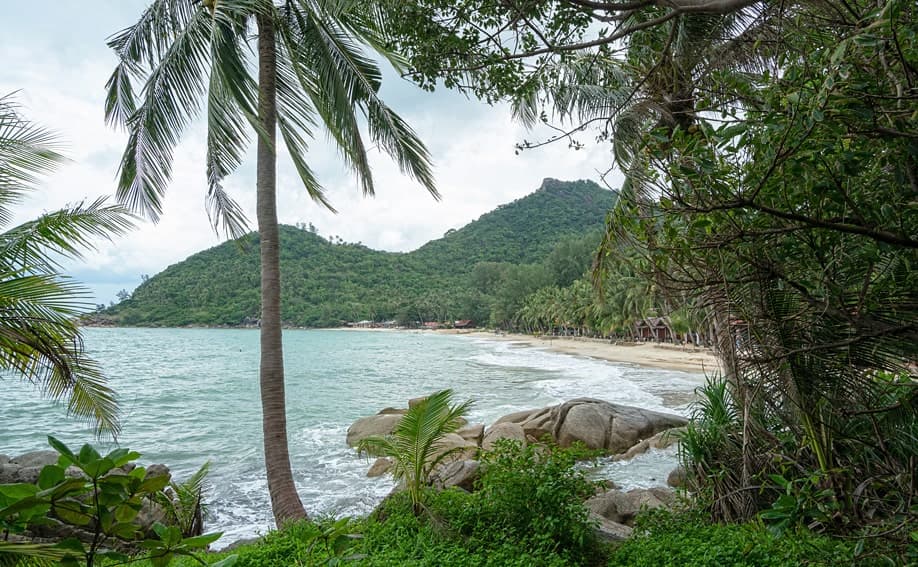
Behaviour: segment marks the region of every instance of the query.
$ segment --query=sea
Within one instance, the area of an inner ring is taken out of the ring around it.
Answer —
[[[527,345],[478,336],[441,334],[419,331],[285,330],[284,335],[288,431],[293,472],[300,495],[311,517],[367,515],[394,488],[390,478],[366,478],[370,462],[345,444],[346,430],[355,420],[388,407],[407,407],[407,400],[452,387],[458,400],[473,399],[469,422],[489,424],[507,413],[551,405],[581,396],[688,416],[691,393],[705,381],[702,374],[647,368],[552,352]],[[264,469],[258,378],[259,333],[253,329],[166,329],[88,328],[83,330],[87,352],[100,364],[120,402],[123,430],[117,441],[95,439],[85,424],[67,417],[65,407],[42,396],[39,389],[10,375],[0,378],[0,454],[15,455],[46,448],[49,433],[75,448],[89,441],[106,450],[118,445],[140,452],[142,464],[163,463],[170,467],[174,477],[181,481],[209,460],[206,530],[225,533],[216,547],[263,534],[273,528]],[[586,468],[590,477],[611,479],[624,489],[665,485],[666,476],[678,463],[674,449],[652,450],[629,461],[602,460]]]

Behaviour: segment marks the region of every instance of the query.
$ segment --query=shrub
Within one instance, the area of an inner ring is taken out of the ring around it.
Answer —
[[[618,546],[611,555],[608,566],[649,567],[683,566],[704,567],[742,566],[759,567],[790,567],[826,565],[872,565],[869,559],[855,558],[854,543],[817,535],[804,529],[785,532],[783,536],[777,537],[760,523],[730,524],[716,524],[694,512],[675,513],[663,510],[655,510],[638,515],[634,537]]]
[[[574,469],[576,460],[574,452],[542,445],[530,445],[523,447],[518,441],[500,440],[493,451],[484,455],[482,463],[483,472],[479,482],[479,490],[466,506],[450,506],[446,512],[454,527],[462,533],[490,542],[510,541],[519,543],[521,548],[535,549],[556,552],[579,563],[594,555],[597,549],[596,540],[583,500],[594,492],[594,486],[584,478],[583,473]]]

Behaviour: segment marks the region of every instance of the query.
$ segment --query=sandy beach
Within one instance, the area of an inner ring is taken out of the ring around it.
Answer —
[[[520,334],[471,331],[444,330],[437,332],[466,335],[489,340],[506,341],[540,348],[556,352],[648,367],[703,373],[710,373],[718,370],[718,361],[711,351],[690,346],[683,348],[679,346],[649,343],[637,344],[612,344],[607,340],[576,337],[540,337]]]

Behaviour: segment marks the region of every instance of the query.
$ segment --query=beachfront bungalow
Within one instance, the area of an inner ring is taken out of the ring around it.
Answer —
[[[668,318],[662,317],[649,317],[635,322],[635,338],[639,341],[672,342],[673,337]]]
[[[474,328],[474,324],[472,320],[455,320],[453,326],[456,329],[469,329]]]

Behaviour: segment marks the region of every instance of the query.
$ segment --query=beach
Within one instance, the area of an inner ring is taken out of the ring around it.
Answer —
[[[631,364],[648,367],[689,372],[711,373],[719,370],[719,361],[709,349],[656,343],[639,343],[613,344],[609,340],[578,337],[556,337],[479,331],[441,330],[440,333],[460,334],[490,340],[505,341],[571,355],[584,356],[614,362]]]

